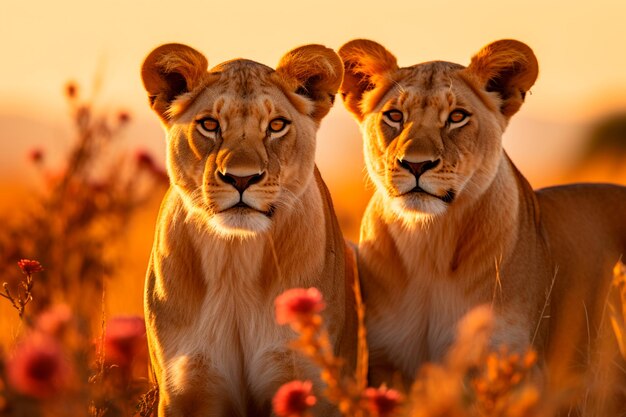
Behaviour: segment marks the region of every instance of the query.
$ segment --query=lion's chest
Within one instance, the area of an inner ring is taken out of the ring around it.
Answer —
[[[224,393],[234,402],[233,406],[245,415],[246,405],[250,400],[257,401],[267,395],[269,378],[264,378],[264,370],[273,375],[280,372],[282,364],[276,360],[277,352],[285,351],[290,334],[288,329],[280,327],[275,323],[273,307],[274,289],[260,287],[260,277],[263,273],[260,256],[253,253],[224,253],[218,248],[210,248],[202,254],[203,273],[207,288],[198,317],[188,327],[180,329],[175,336],[174,348],[169,355],[169,368],[175,386],[183,390],[190,379],[185,376],[195,373],[203,374],[205,379],[216,382]],[[194,365],[189,365],[189,358],[193,359]],[[206,390],[213,389],[207,385]]]
[[[414,376],[422,363],[441,359],[454,339],[457,322],[471,307],[459,289],[448,277],[421,272],[413,272],[409,279],[408,287],[392,293],[387,305],[394,307],[383,310],[369,321],[370,346],[374,359],[379,351],[407,376]]]

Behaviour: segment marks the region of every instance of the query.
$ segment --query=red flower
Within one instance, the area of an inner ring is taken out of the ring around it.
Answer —
[[[125,111],[120,111],[118,114],[118,122],[121,124],[125,124],[130,121],[130,113],[129,113]]]
[[[275,394],[272,402],[274,411],[278,417],[300,417],[308,415],[307,410],[316,403],[316,398],[312,393],[312,385],[311,381],[298,381],[296,380],[282,385]]]
[[[65,92],[68,98],[72,99],[76,97],[78,88],[76,84],[73,82],[69,82],[65,87]]]
[[[140,169],[144,169],[148,171],[157,181],[165,183],[169,183],[169,178],[166,172],[161,168],[157,165],[153,157],[146,150],[140,150],[135,153],[135,158],[137,165]]]
[[[54,339],[37,334],[33,334],[30,339],[19,345],[12,357],[7,364],[8,383],[17,391],[25,395],[41,399],[50,398],[64,389],[70,379],[71,371],[69,362],[64,358],[60,346]]]
[[[108,321],[104,340],[105,350],[105,359],[107,363],[117,365],[121,367],[127,367],[131,365],[135,359],[145,356],[147,348],[145,322],[143,318],[136,316],[117,316]]]
[[[72,313],[70,307],[65,304],[57,304],[39,315],[36,322],[36,329],[46,334],[56,336],[62,333],[72,318]]]
[[[156,165],[152,156],[148,152],[144,150],[141,150],[136,152],[135,158],[138,166],[143,168],[154,169]]]
[[[375,416],[380,417],[384,417],[393,415],[402,399],[401,395],[397,390],[389,389],[384,385],[379,388],[367,388],[363,395],[367,401],[367,405]]]
[[[275,299],[275,311],[277,323],[282,325],[287,324],[296,324],[311,321],[315,315],[324,310],[325,306],[322,294],[315,287],[307,289],[299,288],[290,289],[284,292]]]
[[[20,268],[24,274],[29,275],[31,275],[35,273],[40,272],[44,270],[40,263],[39,262],[34,260],[23,259],[17,262],[17,263]]]
[[[41,149],[37,148],[30,151],[28,156],[30,160],[31,161],[35,164],[39,164],[43,161],[44,157],[44,153]]]

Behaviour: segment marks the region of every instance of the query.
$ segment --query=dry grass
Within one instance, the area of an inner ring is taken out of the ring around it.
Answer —
[[[341,360],[332,355],[322,317],[317,313],[311,312],[308,318],[302,320],[302,313],[289,323],[300,337],[291,345],[320,367],[320,374],[327,387],[321,394],[337,406],[344,416],[364,417],[371,416],[415,416],[424,417],[447,416],[454,417],[491,416],[526,417],[547,415],[548,403],[542,401],[542,394],[533,376],[537,357],[532,350],[525,354],[509,353],[505,347],[495,352],[488,349],[493,326],[493,314],[487,305],[471,311],[459,324],[456,341],[441,364],[427,364],[421,368],[409,392],[402,392],[402,383],[395,390],[385,387],[367,388],[359,383],[359,375],[341,375]],[[305,415],[308,411],[304,408],[290,410],[290,416]],[[366,355],[366,351],[362,351],[361,355]]]
[[[616,335],[621,356],[626,359],[626,266],[621,262],[616,264],[614,270],[614,278],[608,300],[609,316],[613,330]]]
[[[626,266],[620,262],[615,266],[612,287],[607,303],[614,334],[601,334],[604,339],[599,341],[596,354],[598,358],[587,378],[579,381],[577,386],[572,386],[570,381],[564,381],[560,388],[547,390],[536,353],[531,350],[523,354],[510,352],[505,345],[494,351],[488,346],[494,325],[494,318],[490,306],[482,306],[470,311],[458,325],[456,340],[441,363],[427,363],[419,371],[409,391],[402,392],[403,385],[399,376],[396,390],[385,387],[366,388],[358,383],[360,375],[341,375],[341,360],[332,355],[322,318],[317,311],[295,315],[289,324],[299,335],[292,347],[308,357],[320,367],[320,375],[328,388],[317,394],[325,397],[337,406],[344,416],[477,417],[545,417],[565,415],[593,417],[600,416],[615,416],[624,411],[624,378],[626,371],[614,361],[611,347],[617,339],[622,357],[626,360]],[[307,415],[309,406],[297,403],[286,415],[294,417]],[[368,352],[364,350],[360,354],[366,358]]]

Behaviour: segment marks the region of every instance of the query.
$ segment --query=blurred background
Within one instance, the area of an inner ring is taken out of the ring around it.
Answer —
[[[540,77],[505,134],[505,149],[535,187],[577,181],[602,181],[626,183],[624,159],[626,152],[626,3],[620,0],[599,0],[583,3],[562,0],[513,2],[489,0],[468,1],[315,1],[210,1],[112,0],[102,2],[59,0],[52,2],[15,1],[3,3],[0,24],[3,57],[0,72],[0,207],[3,223],[12,225],[2,247],[2,278],[18,273],[15,263],[21,256],[40,260],[48,272],[49,287],[56,284],[51,275],[70,264],[65,257],[86,247],[82,239],[58,247],[56,236],[79,235],[84,229],[62,204],[73,201],[81,222],[89,210],[89,228],[102,243],[91,249],[97,260],[65,274],[95,274],[106,287],[106,313],[141,314],[143,281],[159,203],[166,187],[161,176],[165,150],[164,135],[158,120],[148,106],[138,70],[144,58],[155,46],[173,41],[188,44],[206,55],[211,66],[240,56],[274,66],[285,52],[301,44],[318,43],[337,49],[352,38],[368,38],[384,44],[404,67],[432,59],[468,64],[471,56],[487,43],[503,38],[521,39],[535,51],[540,65]],[[356,124],[339,100],[323,123],[318,136],[317,162],[330,188],[345,235],[357,241],[360,218],[371,192],[365,182],[360,135]],[[16,332],[8,302],[0,304],[0,327]],[[83,302],[100,305],[100,293],[76,290]],[[39,233],[54,219],[66,219],[43,239]],[[98,146],[90,145],[89,158],[84,159],[85,140],[97,137]],[[46,248],[57,248],[56,259],[39,252]],[[80,192],[69,194],[67,183],[77,182]],[[139,182],[135,174],[148,170],[148,178]],[[26,246],[14,244],[25,236],[32,242]],[[81,163],[80,168],[68,174],[68,167]],[[34,223],[32,210],[38,212]]]

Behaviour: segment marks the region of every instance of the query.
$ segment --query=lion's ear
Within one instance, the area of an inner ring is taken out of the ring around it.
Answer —
[[[144,86],[148,94],[151,106],[161,119],[167,122],[168,118],[167,111],[175,98],[196,88],[202,81],[207,71],[208,65],[207,59],[200,53],[192,48],[181,44],[166,44],[156,48],[147,56],[142,66],[141,73]]]
[[[376,87],[376,84],[382,80],[388,78],[388,75],[398,69],[397,61],[395,57],[381,45],[373,41],[361,39],[357,39],[349,42],[341,47],[338,52],[343,61],[345,73],[343,82],[340,91],[346,108],[354,114],[358,120],[362,120],[364,115],[361,106],[362,97],[363,93]]]
[[[473,57],[467,70],[482,83],[482,87],[488,92],[497,92],[502,99],[501,113],[508,118],[517,112],[523,103],[525,96],[536,80],[538,75],[538,62],[531,48],[521,42],[514,40],[499,40],[486,46]]]
[[[297,48],[289,52],[282,57],[276,69],[276,73],[285,81],[289,89],[314,101],[314,109],[311,116],[319,121],[327,114],[334,102],[334,98],[342,81],[343,75],[343,68],[340,57],[332,50],[321,45],[310,44]]]

